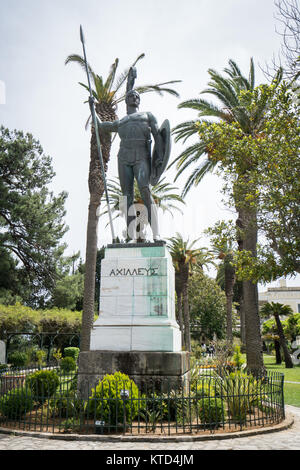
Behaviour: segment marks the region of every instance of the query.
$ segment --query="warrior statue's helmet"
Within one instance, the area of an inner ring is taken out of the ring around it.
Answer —
[[[136,68],[135,67],[131,67],[128,74],[127,85],[126,92],[126,96],[125,101],[127,105],[128,99],[129,97],[134,94],[135,95],[140,99],[140,95],[139,94],[133,87],[134,87],[134,83],[137,76]]]

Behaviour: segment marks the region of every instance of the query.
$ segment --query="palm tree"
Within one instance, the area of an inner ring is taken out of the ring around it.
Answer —
[[[249,78],[243,76],[238,66],[233,60],[229,60],[229,67],[224,69],[225,77],[210,68],[208,72],[211,78],[209,85],[202,93],[207,93],[218,99],[219,105],[213,103],[203,99],[191,99],[180,104],[178,108],[185,108],[194,110],[198,112],[198,119],[179,124],[173,131],[176,136],[175,140],[184,142],[191,137],[198,136],[198,124],[200,120],[209,126],[213,123],[202,118],[206,117],[215,118],[230,123],[237,122],[246,135],[258,133],[261,129],[264,121],[264,113],[267,107],[267,100],[263,98],[250,113],[242,104],[240,96],[242,91],[250,91],[254,89],[255,83],[254,63],[251,57],[250,64]],[[247,366],[254,371],[264,369],[258,309],[258,302],[257,285],[249,281],[243,281],[243,302],[245,313]],[[175,180],[185,171],[196,164],[185,184],[183,196],[190,190],[192,186],[197,186],[205,175],[215,169],[216,164],[210,157],[211,150],[207,148],[206,143],[200,140],[187,147],[172,163],[176,163],[178,171]],[[246,250],[256,257],[257,232],[256,213],[250,204],[238,195],[234,186],[233,190],[236,208],[238,215],[237,224],[240,236],[238,242],[240,250]],[[236,175],[237,181],[241,178],[246,178],[249,163],[245,162],[243,173]]]
[[[216,279],[217,284],[224,290],[226,298],[226,336],[228,344],[228,347],[232,346],[233,341],[232,320],[232,311],[233,305],[234,289],[236,282],[236,278],[235,269],[233,265],[233,261],[235,250],[235,230],[231,221],[226,222],[220,221],[213,226],[205,230],[205,233],[211,237],[211,241],[212,251],[221,262],[218,267]]]
[[[95,295],[95,277],[97,253],[97,234],[99,215],[98,210],[104,190],[104,185],[100,168],[95,131],[94,126],[91,126],[90,157],[89,175],[88,182],[89,186],[90,198],[88,213],[87,236],[86,249],[84,293],[82,322],[81,341],[81,351],[88,351],[90,348],[90,332],[93,324],[94,318],[95,305],[94,301]],[[110,69],[107,79],[105,80],[93,71],[92,67],[88,64],[95,101],[95,110],[101,121],[113,121],[119,118],[116,113],[118,103],[125,100],[126,94],[122,89],[127,80],[129,69],[116,78],[117,69],[119,64],[119,59],[116,59]],[[178,94],[176,91],[165,86],[178,81],[171,81],[154,85],[148,85],[136,88],[139,94],[154,91],[160,94],[166,92],[178,97]],[[105,171],[106,172],[111,150],[112,140],[110,133],[101,133],[100,138]],[[79,64],[85,71],[85,64],[83,56],[72,54],[67,57],[65,64],[73,62]],[[135,66],[138,61],[144,57],[142,53],[131,66]],[[89,91],[88,86],[83,83],[79,84]],[[86,127],[90,121],[89,117]]]
[[[206,248],[200,248],[197,256],[195,261],[196,262],[191,265],[191,275],[193,275],[199,273],[199,272],[204,273],[204,268],[206,268],[210,265],[212,265],[216,268],[215,257],[213,251]]]
[[[198,240],[193,240],[190,244],[188,239],[185,241],[180,233],[176,233],[176,236],[169,238],[169,243],[167,244],[172,258],[175,270],[175,288],[177,296],[178,315],[178,319],[183,336],[182,339],[186,350],[191,352],[190,327],[189,305],[188,298],[188,290],[189,278],[192,272],[193,267],[196,265],[198,259],[202,257],[202,267],[204,264],[204,253],[206,249],[202,248],[192,248]]]
[[[290,306],[279,303],[267,302],[261,307],[260,312],[264,317],[274,316],[277,328],[277,332],[279,337],[280,344],[283,351],[286,368],[293,368],[293,363],[290,355],[288,349],[281,321],[279,316],[283,316],[293,314],[293,310]]]

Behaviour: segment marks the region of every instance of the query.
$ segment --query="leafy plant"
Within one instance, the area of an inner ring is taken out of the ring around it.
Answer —
[[[59,378],[57,374],[54,370],[41,370],[27,376],[25,383],[30,390],[33,396],[35,401],[42,403],[54,394],[59,384]]]
[[[55,333],[58,331],[63,331],[64,335],[65,333],[80,334],[81,320],[82,313],[65,309],[54,308],[43,310],[36,310],[18,303],[14,305],[0,305],[0,335],[3,339],[7,339],[7,331],[13,331],[46,332]],[[54,346],[60,347],[59,343],[65,339],[58,334]]]
[[[59,365],[62,358],[62,354],[60,349],[57,349],[57,350],[52,353],[54,354],[52,354],[54,358],[57,362],[58,366]]]
[[[57,264],[66,246],[59,242],[68,229],[63,220],[65,213],[64,206],[68,193],[62,192],[57,196],[48,188],[55,174],[52,167],[51,157],[45,155],[39,141],[30,134],[0,126],[0,175],[9,175],[9,178],[1,177],[0,203],[1,221],[1,246],[18,260],[20,266],[16,271],[18,278],[16,282],[12,283],[11,288],[19,290],[21,296],[25,295],[27,301],[35,304],[42,303],[45,298],[54,285],[57,277]]]
[[[242,357],[241,351],[240,350],[240,346],[236,345],[234,350],[234,354],[232,360],[235,367],[239,370],[241,370],[242,369],[245,362]]]
[[[151,422],[151,416],[154,420],[155,415],[162,420],[171,421],[175,421],[178,423],[189,422],[193,413],[189,408],[193,407],[193,401],[187,400],[185,394],[183,397],[182,391],[173,389],[161,394],[156,393],[152,393],[147,396],[144,394],[140,401],[140,406],[139,415],[147,422]]]
[[[45,359],[47,355],[46,351],[40,349],[35,352],[35,353],[37,361],[39,367],[41,367],[46,364]]]
[[[67,357],[71,357],[73,358],[75,362],[77,362],[80,350],[79,348],[75,347],[66,347],[68,348],[64,348],[64,356]]]
[[[264,390],[262,387],[262,382],[256,379],[251,375],[249,375],[240,371],[236,371],[227,375],[226,377],[223,377],[220,383],[221,395],[227,403],[228,408],[228,412],[233,420],[241,424],[246,422],[246,415],[250,412],[254,405],[256,405],[261,402],[264,394]]]
[[[212,428],[218,428],[224,420],[225,413],[223,400],[219,398],[203,398],[202,400],[198,400],[197,403],[196,408],[202,424],[207,425]]]
[[[16,420],[21,418],[24,414],[32,410],[34,403],[34,398],[31,391],[28,387],[19,387],[21,388],[16,388],[10,391],[0,398],[0,409],[1,415],[7,418]]]
[[[182,394],[175,391],[176,390],[172,390],[167,393],[163,394],[164,412],[163,418],[173,421],[176,421],[180,423],[187,420],[188,410],[188,401],[182,398]]]
[[[146,410],[140,410],[139,413],[140,417],[145,421],[146,425],[146,431],[149,432],[155,432],[157,424],[159,420],[162,420],[162,412],[160,409],[154,410],[156,409],[148,410],[144,409]]]
[[[84,412],[84,402],[74,391],[66,390],[55,396],[49,400],[49,407],[51,411],[52,416],[56,416],[68,418],[69,417],[79,418],[80,414]]]
[[[19,351],[15,351],[13,352],[8,354],[8,363],[11,364],[12,367],[21,367],[26,365],[27,359],[27,354],[24,352]]]
[[[62,358],[60,362],[60,369],[65,373],[71,372],[72,371],[76,369],[76,363],[73,357],[69,356],[65,356],[67,357]]]
[[[62,431],[67,433],[70,432],[79,431],[81,427],[81,423],[80,419],[76,419],[70,418],[65,420],[60,423],[59,427]]]
[[[108,425],[115,425],[119,423],[127,422],[131,422],[133,418],[137,415],[138,409],[138,403],[139,391],[137,385],[127,375],[120,372],[116,372],[113,374],[106,374],[103,379],[99,381],[98,385],[92,389],[92,394],[89,398],[87,406],[88,413],[94,417],[103,420]],[[125,390],[129,396],[121,396]]]
[[[216,395],[216,383],[214,379],[210,378],[206,379],[202,379],[198,380],[191,385],[191,388],[196,398],[211,397],[215,397]]]

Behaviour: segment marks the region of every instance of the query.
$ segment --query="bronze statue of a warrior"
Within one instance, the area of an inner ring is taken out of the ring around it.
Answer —
[[[156,184],[159,178],[166,166],[170,150],[170,132],[167,120],[159,130],[156,118],[149,112],[139,112],[140,97],[137,91],[133,88],[136,75],[136,68],[131,68],[128,75],[126,100],[127,110],[127,115],[122,119],[111,122],[100,122],[98,118],[98,127],[100,132],[104,131],[117,132],[120,138],[120,146],[118,154],[118,169],[121,188],[123,196],[126,197],[127,240],[134,240],[136,236],[136,231],[132,229],[136,216],[133,206],[134,202],[134,178],[136,179],[138,186],[146,211],[147,220],[152,230],[154,241],[160,239],[158,229],[157,210],[150,189],[150,184]],[[152,157],[151,154],[151,136],[153,136],[155,144]],[[140,234],[139,238],[143,238]]]

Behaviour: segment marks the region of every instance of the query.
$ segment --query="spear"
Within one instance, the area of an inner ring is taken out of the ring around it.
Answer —
[[[90,95],[89,103],[93,122],[96,136],[97,145],[98,153],[102,175],[103,179],[106,201],[108,208],[109,219],[111,230],[113,244],[116,242],[113,225],[111,211],[109,201],[107,186],[103,160],[101,148],[97,118],[95,110],[94,99],[91,86],[89,70],[86,55],[85,45],[85,41],[82,27],[80,24],[80,38],[82,43],[83,49],[84,59],[87,76]]]

